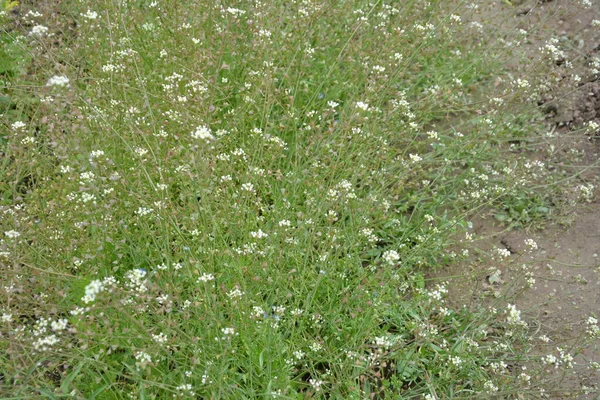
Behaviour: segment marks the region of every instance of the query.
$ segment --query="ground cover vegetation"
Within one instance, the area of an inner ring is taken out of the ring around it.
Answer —
[[[502,36],[491,35],[479,16],[477,3],[454,1],[323,1],[301,0],[262,2],[112,0],[88,2],[65,1],[48,8],[45,3],[4,1],[1,32],[0,239],[0,347],[0,392],[3,398],[151,399],[322,398],[534,398],[548,394],[548,382],[567,376],[580,347],[599,336],[596,316],[590,315],[586,335],[570,348],[549,345],[540,353],[534,328],[504,295],[474,307],[451,307],[445,300],[446,284],[427,280],[428,272],[466,261],[473,250],[470,217],[487,208],[509,226],[529,227],[594,196],[594,186],[577,180],[578,173],[559,167],[553,136],[537,103],[559,78],[565,87],[598,75],[600,59],[591,57],[584,72],[572,73],[563,43],[551,38],[535,54],[521,55],[517,50],[536,30],[508,29]],[[575,128],[573,134],[593,134],[599,127],[592,123]],[[506,263],[507,253],[490,254],[490,263]],[[532,283],[525,265],[520,290]],[[573,1],[573,9],[589,6],[587,1]]]

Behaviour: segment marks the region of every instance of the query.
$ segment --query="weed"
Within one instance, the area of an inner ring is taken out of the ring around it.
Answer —
[[[12,37],[27,54],[29,73],[5,73],[12,101],[31,104],[22,114],[4,112],[3,202],[1,207],[2,325],[3,394],[14,397],[141,398],[486,398],[516,393],[539,394],[548,368],[571,366],[566,349],[544,358],[534,354],[530,327],[512,304],[454,310],[445,302],[446,284],[432,285],[425,278],[427,271],[462,262],[469,253],[469,218],[483,208],[498,208],[498,219],[525,225],[548,217],[559,175],[544,161],[531,161],[522,153],[545,147],[539,115],[531,103],[539,94],[544,69],[524,69],[524,76],[512,76],[500,66],[514,44],[487,42],[475,6],[457,2],[259,2],[229,6],[219,2],[121,1],[63,4],[62,13],[23,12],[22,35]],[[9,56],[5,70],[17,71]],[[36,82],[29,90],[21,86],[26,80]]]

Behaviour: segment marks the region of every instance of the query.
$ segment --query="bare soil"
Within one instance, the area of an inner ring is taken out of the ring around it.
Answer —
[[[449,280],[450,300],[456,306],[474,307],[480,304],[507,304],[499,302],[505,295],[516,296],[515,304],[538,337],[546,335],[551,341],[534,340],[538,354],[549,354],[559,346],[568,351],[578,344],[585,332],[585,322],[589,316],[600,317],[600,197],[597,193],[592,203],[579,205],[567,215],[553,219],[542,230],[509,230],[494,218],[490,210],[481,214],[472,222],[476,240],[474,245],[479,253],[473,255],[471,262],[457,269],[444,271],[442,278]],[[590,120],[600,123],[600,76],[589,76],[589,61],[591,57],[600,57],[600,27],[592,27],[592,20],[600,18],[600,0],[593,0],[591,9],[573,11],[574,0],[512,0],[512,4],[499,0],[479,2],[476,18],[481,23],[495,24],[500,36],[521,29],[536,31],[534,35],[529,35],[520,55],[537,52],[551,37],[559,38],[573,61],[573,71],[581,71],[582,80],[576,87],[566,88],[559,85],[542,99],[539,104],[545,112],[549,129],[559,133],[556,142],[560,151],[566,154],[575,149],[584,155],[578,160],[570,162],[573,172],[580,172],[576,180],[565,184],[592,183],[600,188],[600,139],[581,134],[581,127]],[[600,399],[600,372],[586,367],[591,362],[600,362],[600,344],[585,347],[575,358],[575,375],[565,379],[558,373],[548,385],[548,398],[559,399],[573,398],[588,399]],[[510,259],[490,261],[495,249],[508,249],[511,254]],[[519,73],[520,66],[517,55],[508,67],[515,73]],[[531,251],[525,244],[525,239],[534,239],[539,249]],[[526,289],[526,270],[535,281],[532,288]],[[583,388],[588,388],[588,393],[580,394]]]

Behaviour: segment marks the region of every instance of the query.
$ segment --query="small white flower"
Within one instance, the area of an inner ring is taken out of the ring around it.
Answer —
[[[226,336],[230,336],[235,335],[235,329],[230,327],[226,327],[228,328],[223,328],[221,329],[222,333]]]
[[[250,192],[254,192],[254,185],[251,183],[245,183],[241,185],[241,190]]]
[[[34,36],[41,37],[46,35],[49,29],[48,28],[48,27],[41,25],[37,25],[33,27],[30,33],[30,36]]]
[[[213,140],[214,138],[210,130],[207,126],[203,125],[204,126],[198,126],[194,132],[192,132],[192,137],[195,139],[199,139],[207,141]]]
[[[395,265],[400,259],[400,255],[394,250],[388,250],[383,254],[383,258],[386,262],[387,263],[391,265]]]
[[[321,387],[324,383],[324,381],[317,379],[312,379],[312,377],[309,381],[309,384],[313,387],[316,392],[319,392],[321,389]]]
[[[526,246],[528,246],[531,251],[539,249],[537,244],[534,240],[529,238],[530,239],[526,239],[525,242]]]
[[[68,325],[68,321],[65,319],[60,319],[56,321],[54,321],[51,323],[51,327],[53,331],[61,331],[66,329]]]
[[[290,313],[292,316],[296,316],[297,317],[303,314],[304,312],[304,310],[297,308],[292,310],[291,309]]]
[[[81,14],[81,16],[89,20],[96,20],[98,17],[98,13],[94,11],[92,11],[88,9],[86,13],[85,14]]]
[[[301,350],[297,350],[293,352],[294,359],[295,357],[296,359],[297,360],[301,360],[307,354]]]
[[[484,390],[488,393],[494,393],[498,391],[500,389],[491,381],[486,381],[484,384]]]
[[[24,122],[20,121],[17,121],[10,125],[13,130],[20,130],[25,127],[26,127],[26,124]]]
[[[144,352],[138,352],[135,356],[136,362],[135,364],[138,369],[143,369],[149,364],[152,362],[150,355]]]
[[[15,239],[21,236],[21,235],[19,232],[12,230],[8,231],[5,231],[4,234],[7,237],[13,239]]]
[[[423,160],[423,158],[417,154],[409,154],[410,161],[413,163],[415,163],[419,162]]]
[[[82,301],[86,304],[93,302],[96,298],[97,295],[104,290],[104,284],[99,280],[94,280],[88,284],[85,288],[85,294],[82,298]]]
[[[356,102],[355,105],[358,108],[364,111],[368,111],[369,109],[369,105],[367,103],[361,102]]]
[[[226,10],[228,13],[236,17],[238,17],[245,14],[246,12],[245,10],[237,9],[232,7],[228,7]]]
[[[215,278],[213,274],[207,273],[205,273],[201,275],[197,280],[198,283],[202,282],[206,282],[213,281]]]
[[[504,259],[510,257],[511,253],[508,249],[499,248],[497,249],[496,250],[497,254],[499,255],[501,259]]]
[[[236,288],[227,293],[227,295],[230,299],[235,300],[243,296],[244,293],[238,288]]]
[[[144,216],[152,213],[153,211],[153,209],[144,207],[139,207],[136,213],[139,216]]]
[[[33,346],[36,351],[45,351],[49,350],[52,346],[56,345],[59,342],[59,338],[55,335],[53,334],[46,337],[40,338],[33,342]]]
[[[162,263],[158,265],[157,264],[156,269],[161,270],[167,270],[168,268],[166,264],[164,263]]]
[[[105,154],[103,150],[95,150],[91,152],[89,158],[92,159],[98,158],[104,155]]]
[[[506,312],[506,316],[508,323],[516,325],[523,325],[527,324],[521,319],[521,311],[517,310],[515,305],[509,304],[508,304]]]
[[[558,367],[559,361],[555,355],[550,354],[543,357],[542,358],[542,362],[547,365],[554,365],[557,367]]]
[[[258,239],[262,239],[267,237],[268,235],[268,234],[264,232],[260,229],[259,230],[254,232],[250,232],[250,234],[253,238]]]
[[[46,85],[47,86],[51,86],[68,87],[70,82],[68,77],[64,76],[52,76],[48,81]]]
[[[515,82],[515,85],[520,88],[528,88],[532,85],[527,80],[518,78]]]
[[[183,384],[176,387],[176,390],[181,397],[185,397],[190,398],[195,396],[197,394],[193,391],[193,387],[192,385],[188,383],[189,384]],[[186,371],[186,375],[187,377],[187,373]]]
[[[598,325],[598,319],[595,318],[590,316],[587,320],[586,323],[587,327],[586,332],[590,337],[595,338],[600,337],[600,328]]]
[[[136,154],[140,157],[141,157],[145,156],[148,152],[148,150],[141,147],[136,147],[134,150]]]
[[[168,339],[167,335],[161,332],[162,333],[156,334],[152,334],[152,339],[156,342],[160,344],[163,344],[167,342],[168,340]]]
[[[321,344],[317,342],[313,342],[309,347],[313,352],[319,352],[323,348]]]

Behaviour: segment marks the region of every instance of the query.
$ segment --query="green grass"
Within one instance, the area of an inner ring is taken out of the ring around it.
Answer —
[[[503,50],[484,43],[468,22],[472,13],[463,3],[429,2],[268,2],[234,6],[217,2],[143,1],[93,2],[96,20],[84,16],[88,9],[73,2],[62,4],[61,45],[48,36],[25,38],[31,70],[13,74],[7,94],[23,113],[5,113],[0,219],[4,295],[0,368],[4,398],[164,399],[169,398],[484,398],[540,391],[548,368],[531,350],[535,342],[526,324],[507,320],[507,299],[473,309],[451,308],[444,300],[445,289],[426,281],[427,273],[465,260],[469,219],[481,209],[497,209],[500,218],[516,224],[538,223],[548,216],[559,176],[543,164],[530,166],[523,154],[542,143],[538,111],[524,100],[530,94],[512,86],[502,68]],[[46,86],[53,75],[69,77],[69,87]],[[75,32],[65,30],[71,18],[78,22]],[[489,104],[490,98],[505,98],[504,105]],[[528,383],[520,367],[530,365]],[[24,128],[10,128],[17,121],[24,121]],[[55,20],[44,15],[37,24]],[[450,16],[462,14],[462,24]],[[506,84],[492,85],[501,76]]]

